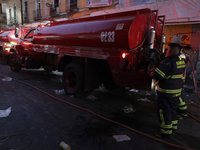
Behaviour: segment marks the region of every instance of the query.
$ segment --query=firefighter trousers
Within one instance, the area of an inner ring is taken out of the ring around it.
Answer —
[[[186,106],[185,102],[180,95],[179,99],[177,111],[177,115],[180,116],[188,116],[187,106]]]
[[[175,96],[177,97],[173,96],[176,94],[171,94],[165,93],[158,91],[157,92],[157,100],[158,116],[160,124],[161,129],[161,133],[167,135],[171,135],[177,128],[178,121],[177,116],[176,110],[178,105],[179,97]]]

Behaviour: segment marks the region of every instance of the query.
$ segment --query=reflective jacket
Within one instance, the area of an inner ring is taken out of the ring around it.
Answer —
[[[158,80],[158,85],[157,90],[164,93],[168,93],[173,94],[174,97],[182,95],[181,94],[183,83],[183,75],[186,67],[184,59],[183,59],[178,55],[173,55],[169,57],[167,57],[162,61],[161,61],[159,65],[156,69],[153,77],[154,78]]]

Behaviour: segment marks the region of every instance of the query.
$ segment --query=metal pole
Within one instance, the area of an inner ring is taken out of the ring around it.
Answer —
[[[23,24],[23,9],[22,4],[22,0],[20,0],[21,4],[21,16],[22,26]]]

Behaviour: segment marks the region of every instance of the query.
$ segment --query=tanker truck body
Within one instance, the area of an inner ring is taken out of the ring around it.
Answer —
[[[15,36],[15,29],[13,26],[12,28],[3,30],[0,33],[0,63],[7,64],[9,59],[10,51],[10,49],[12,45],[16,45],[18,42],[20,38],[18,38],[21,37],[22,39],[23,35],[26,35],[27,33],[30,29],[31,28],[20,27],[19,29],[19,37],[16,37]]]
[[[46,70],[57,70],[63,72],[62,83],[67,94],[74,95],[78,95],[87,91],[90,91],[102,84],[107,88],[113,88],[117,86],[136,88],[146,90],[151,90],[152,79],[149,77],[148,72],[157,66],[161,58],[163,46],[163,36],[164,16],[157,16],[157,11],[152,11],[149,9],[142,9],[133,11],[117,13],[71,20],[51,23],[45,26],[39,26],[35,29],[30,30],[28,34],[20,41],[18,45],[13,46],[12,51],[12,56],[10,60],[10,66],[12,71],[20,71],[21,67],[30,68],[38,68],[42,66]]]

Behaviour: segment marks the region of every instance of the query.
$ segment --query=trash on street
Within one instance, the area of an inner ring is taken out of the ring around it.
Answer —
[[[186,86],[188,85],[183,85],[184,88],[188,87]]]
[[[152,95],[150,93],[146,93],[146,95]]]
[[[128,91],[130,92],[134,92],[136,93],[140,90],[135,89],[131,89],[131,90]]]
[[[62,90],[53,90],[57,95],[61,95],[66,93],[65,92],[64,89],[60,89]]]
[[[4,110],[0,110],[0,117],[7,117],[10,113],[11,111],[11,107],[7,108],[9,109]]]
[[[150,100],[149,99],[145,97],[146,98],[137,98],[136,97],[137,101],[150,102]]]
[[[104,92],[108,92],[104,85],[103,84],[99,86],[99,91]]]
[[[113,135],[113,137],[117,142],[128,141],[131,139],[126,135]]]
[[[92,94],[90,94],[87,98],[87,99],[92,100],[96,100],[97,98]]]
[[[70,146],[63,141],[59,144],[62,149],[67,150],[71,150]]]
[[[6,77],[1,80],[3,81],[12,81],[12,78],[8,77]]]
[[[124,112],[128,114],[128,113],[132,113],[136,111],[136,109],[134,109],[132,105],[127,105],[129,106],[125,106],[123,109]]]
[[[194,103],[190,98],[189,101],[190,103]]]

